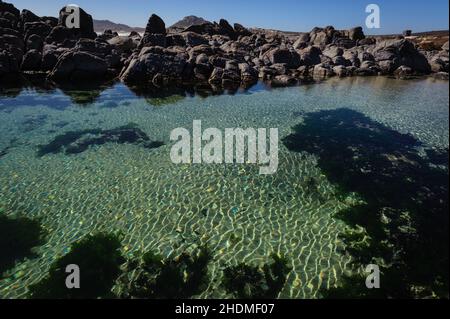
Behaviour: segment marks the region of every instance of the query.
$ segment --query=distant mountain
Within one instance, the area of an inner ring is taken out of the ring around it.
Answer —
[[[136,27],[131,27],[127,25],[123,24],[115,23],[111,21],[107,20],[93,20],[94,26],[95,33],[96,32],[102,33],[106,30],[110,30],[118,32],[129,32],[133,31],[140,32],[144,32],[146,28]]]
[[[191,16],[184,17],[183,19],[177,22],[169,28],[184,29],[192,25],[200,25],[208,22],[210,22],[200,17],[195,16],[191,15]]]

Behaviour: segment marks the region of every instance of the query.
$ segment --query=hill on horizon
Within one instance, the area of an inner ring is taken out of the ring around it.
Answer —
[[[94,18],[93,22],[94,26],[94,31],[99,33],[103,33],[106,30],[111,30],[117,32],[129,32],[134,31],[138,32],[142,32],[146,31],[144,27],[131,27],[125,24],[116,23],[109,20],[95,20]]]
[[[185,17],[171,26],[170,28],[184,29],[190,26],[195,25],[200,25],[208,22],[210,22],[200,17],[194,16],[195,15],[191,15]]]

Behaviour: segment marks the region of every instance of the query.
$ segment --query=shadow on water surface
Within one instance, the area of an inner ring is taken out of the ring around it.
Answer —
[[[39,222],[24,217],[12,218],[5,216],[0,211],[0,279],[3,272],[13,267],[17,261],[27,258],[35,257],[32,248],[42,245],[45,237],[45,233]]]
[[[289,150],[299,152],[307,152],[318,156],[318,164],[329,180],[340,188],[344,196],[352,192],[358,193],[364,203],[352,207],[338,213],[337,217],[345,221],[349,227],[348,231],[342,235],[347,250],[354,258],[356,265],[378,264],[382,270],[381,289],[367,290],[362,274],[342,279],[343,283],[340,287],[323,292],[324,296],[331,298],[347,297],[390,298],[433,297],[448,297],[449,248],[448,187],[448,150],[437,150],[429,149],[420,153],[421,143],[410,135],[401,134],[357,112],[346,108],[305,114],[303,123],[294,127],[294,132],[282,140]]]

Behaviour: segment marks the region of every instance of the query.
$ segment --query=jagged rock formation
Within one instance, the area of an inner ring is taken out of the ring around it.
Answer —
[[[366,38],[361,27],[344,30],[337,30],[331,26],[315,28],[308,33],[299,34],[296,38],[279,33],[260,30],[250,30],[237,23],[232,26],[226,20],[193,24],[182,30],[167,29],[163,20],[155,14],[151,15],[142,38],[136,31],[125,37],[109,30],[98,36],[94,33],[92,17],[81,8],[80,29],[70,29],[65,26],[66,13],[65,8],[61,9],[59,19],[48,17],[39,17],[27,10],[20,12],[11,4],[0,2],[0,78],[28,71],[48,72],[48,77],[56,82],[119,78],[124,82],[136,84],[151,84],[157,86],[204,84],[214,86],[233,87],[255,83],[259,79],[269,81],[278,86],[292,85],[298,81],[315,77],[392,74],[401,77],[419,74],[435,73],[441,78],[448,78],[449,64],[448,42],[439,50],[424,51],[413,42],[401,36],[387,40],[372,37]]]

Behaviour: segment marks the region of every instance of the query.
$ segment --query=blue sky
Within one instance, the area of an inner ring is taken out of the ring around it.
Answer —
[[[359,25],[364,26],[367,15],[365,11],[366,6],[371,3],[378,4],[381,10],[381,29],[364,30],[369,34],[382,34],[399,33],[406,29],[411,29],[418,32],[422,31],[441,30],[449,28],[449,0],[276,0],[136,0],[68,0],[64,1],[56,0],[5,0],[13,3],[20,9],[28,8],[39,15],[49,15],[56,16],[60,8],[69,3],[76,3],[97,19],[105,19],[134,26],[145,26],[147,20],[151,13],[155,13],[162,17],[168,26],[187,15],[196,15],[212,21],[217,21],[223,17],[232,23],[238,22],[250,27],[260,27],[292,31],[309,31],[315,26],[321,26],[332,25],[339,29],[344,29]]]

